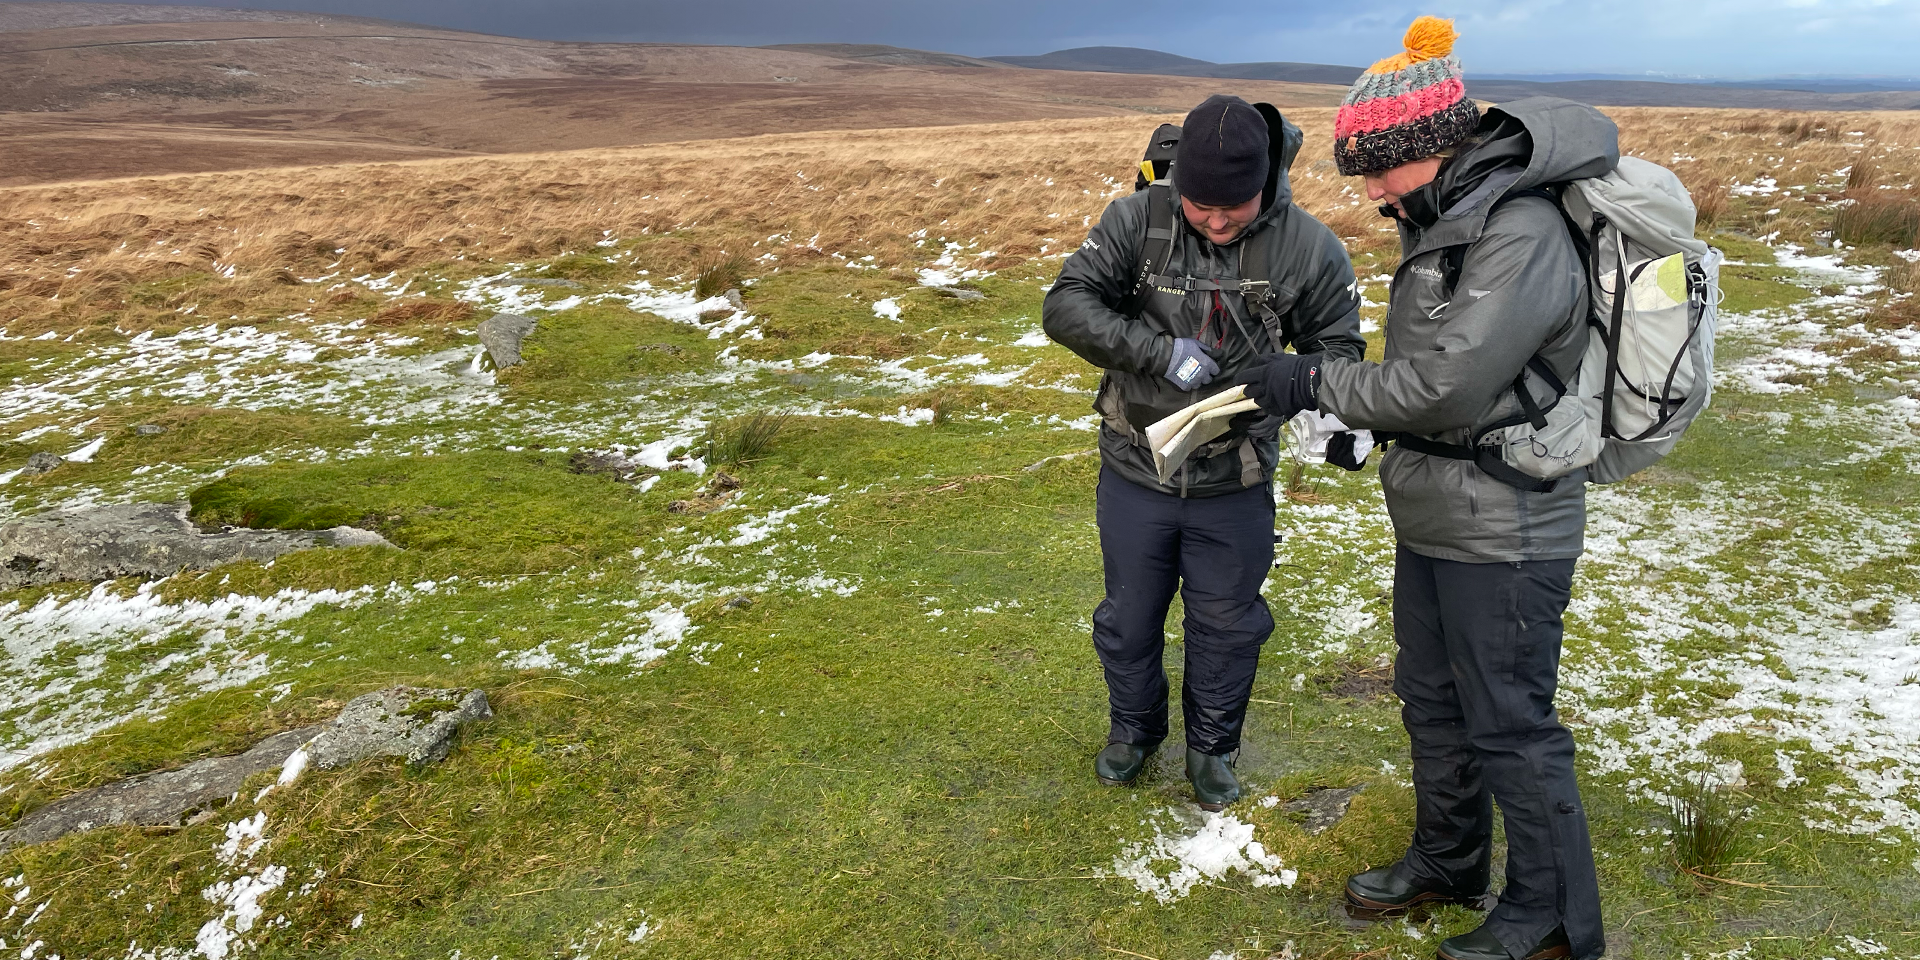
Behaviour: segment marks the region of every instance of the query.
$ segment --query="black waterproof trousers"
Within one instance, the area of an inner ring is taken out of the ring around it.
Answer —
[[[1187,746],[1213,756],[1237,751],[1262,643],[1271,635],[1275,624],[1260,591],[1273,562],[1274,501],[1266,484],[1222,496],[1185,499],[1137,485],[1103,467],[1097,491],[1097,520],[1101,541],[1107,594],[1093,615],[1093,641],[1104,668],[1110,699],[1110,742],[1158,745],[1168,734],[1168,680],[1162,664],[1166,615],[1177,587],[1184,603],[1185,666],[1182,696]]]
[[[1476,892],[1487,886],[1492,836],[1492,801],[1500,803],[1508,846],[1505,890],[1487,922],[1512,955],[1522,957],[1557,925],[1564,924],[1575,960],[1591,960],[1604,952],[1599,896],[1587,823],[1575,778],[1573,740],[1554,709],[1565,612],[1576,560],[1469,564],[1425,557],[1402,546],[1397,551],[1393,610],[1398,651],[1394,680],[1412,746],[1412,773],[1417,803],[1415,833],[1401,868],[1429,886]]]

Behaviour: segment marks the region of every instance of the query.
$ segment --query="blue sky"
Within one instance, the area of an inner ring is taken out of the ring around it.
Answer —
[[[1737,78],[1805,74],[1920,76],[1920,0],[1457,0],[1442,4],[1410,4],[1388,0],[1207,0],[1201,3],[1132,3],[1101,0],[670,0],[256,0],[213,4],[312,10],[391,18],[504,34],[554,39],[757,44],[829,41],[883,43],[978,55],[1036,54],[1066,47],[1093,45],[1143,46],[1212,61],[1284,60],[1362,65],[1394,53],[1405,25],[1422,12],[1453,18],[1463,35],[1457,53],[1471,73],[1659,73]]]

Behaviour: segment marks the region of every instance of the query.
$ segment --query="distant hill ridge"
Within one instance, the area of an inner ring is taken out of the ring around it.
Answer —
[[[1810,110],[1879,109],[1920,109],[1920,82],[1896,80],[1837,80],[1709,81],[1647,80],[1605,77],[1559,80],[1524,79],[1507,76],[1476,77],[1469,72],[1468,89],[1476,99],[1499,103],[1539,95],[1558,96],[1600,105],[1756,108]],[[1026,68],[1348,85],[1362,73],[1362,67],[1290,62],[1215,63],[1144,48],[1103,46],[1067,49],[1037,56],[1001,56],[986,59]]]
[[[1336,65],[1283,62],[1240,63],[1220,64],[1142,48],[1100,46],[1068,49],[1038,56],[986,58],[1015,66],[1042,69],[1154,74],[1239,79],[1258,79],[1348,85],[1362,72],[1362,68]]]

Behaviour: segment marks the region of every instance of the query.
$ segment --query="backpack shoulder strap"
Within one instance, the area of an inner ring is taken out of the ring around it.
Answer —
[[[1141,256],[1135,272],[1135,284],[1123,302],[1120,312],[1127,317],[1137,317],[1152,294],[1151,278],[1164,269],[1170,258],[1175,237],[1175,231],[1172,188],[1170,184],[1163,180],[1148,184],[1148,219],[1141,246]]]
[[[1493,431],[1526,423],[1536,430],[1544,430],[1547,424],[1546,416],[1568,392],[1568,387],[1539,354],[1534,353],[1510,386],[1523,410],[1519,415],[1497,421],[1475,432],[1472,446],[1463,448],[1477,453],[1479,440]],[[1589,241],[1567,213],[1559,195],[1548,187],[1540,186],[1505,194],[1495,200],[1487,216],[1509,201],[1523,197],[1538,197],[1551,202],[1567,228],[1583,266],[1588,262]],[[1463,270],[1465,255],[1471,244],[1459,244],[1444,250],[1444,285],[1450,298]],[[1531,480],[1500,461],[1498,467],[1483,463],[1482,468],[1504,482],[1522,489],[1552,490],[1551,481],[1542,486],[1528,486],[1521,481]],[[1530,370],[1552,390],[1553,399],[1543,406],[1536,402],[1526,384],[1526,375]]]
[[[1241,292],[1250,312],[1258,318],[1264,328],[1274,353],[1285,352],[1286,338],[1281,318],[1275,309],[1271,278],[1268,274],[1273,257],[1273,246],[1280,231],[1280,224],[1271,224],[1245,240],[1241,254]]]

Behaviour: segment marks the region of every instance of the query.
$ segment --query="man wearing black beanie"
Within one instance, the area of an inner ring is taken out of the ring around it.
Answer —
[[[1107,784],[1131,784],[1169,732],[1168,681],[1162,663],[1165,619],[1176,588],[1185,604],[1185,672],[1182,692],[1187,774],[1201,807],[1218,810],[1241,795],[1233,770],[1261,647],[1275,623],[1260,592],[1273,561],[1271,482],[1282,421],[1259,413],[1243,415],[1226,435],[1196,451],[1163,483],[1144,435],[1147,426],[1229,385],[1233,375],[1284,349],[1360,359],[1364,351],[1352,264],[1335,234],[1293,203],[1286,171],[1301,147],[1302,133],[1270,105],[1215,95],[1187,115],[1167,182],[1111,203],[1081,248],[1065,263],[1042,308],[1047,335],[1106,372],[1094,407],[1102,418],[1097,510],[1107,593],[1093,615],[1093,641],[1104,668],[1111,703],[1108,743],[1095,760],[1095,776]]]

